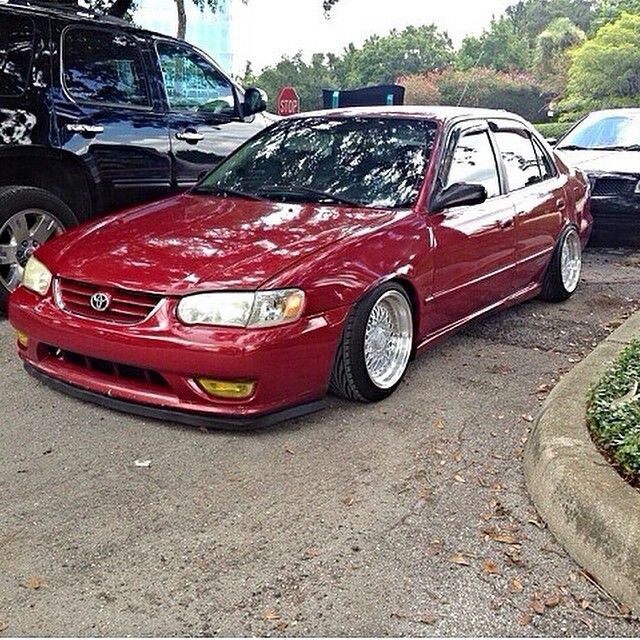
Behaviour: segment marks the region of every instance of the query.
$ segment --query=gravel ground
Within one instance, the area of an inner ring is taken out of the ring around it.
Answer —
[[[333,399],[325,412],[258,433],[236,434],[203,431],[129,417],[68,398],[41,386],[23,373],[15,355],[11,327],[0,321],[0,365],[4,370],[0,416],[0,635],[607,635],[639,636],[640,625],[585,577],[540,522],[524,489],[521,454],[533,416],[555,382],[637,306],[640,295],[640,253],[601,251],[587,254],[583,285],[574,299],[560,305],[532,302],[483,320],[418,359],[398,392],[386,403],[362,407]],[[151,460],[150,468],[136,468],[135,460]]]

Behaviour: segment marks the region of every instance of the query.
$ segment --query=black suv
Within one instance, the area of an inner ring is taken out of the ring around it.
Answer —
[[[9,292],[19,284],[25,262],[38,246],[66,228],[99,214],[160,197],[193,186],[203,172],[210,169],[247,139],[269,124],[274,117],[264,113],[266,106],[263,93],[254,88],[243,90],[225,75],[219,67],[203,53],[184,42],[139,29],[123,21],[94,15],[78,8],[57,7],[24,0],[0,1],[0,308],[4,307]]]

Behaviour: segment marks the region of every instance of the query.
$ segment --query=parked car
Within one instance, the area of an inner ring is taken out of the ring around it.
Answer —
[[[321,112],[282,120],[243,145],[188,193],[79,227],[43,246],[27,263],[23,285],[10,298],[9,319],[18,332],[19,354],[31,374],[57,389],[113,408],[190,424],[237,427],[263,425],[319,409],[328,388],[347,399],[368,402],[384,399],[399,386],[411,358],[476,317],[536,296],[552,301],[565,300],[578,288],[582,249],[589,237],[588,182],[582,174],[568,169],[525,120],[506,112],[445,108],[388,107]]]
[[[594,220],[592,242],[599,245],[640,247],[640,108],[627,108],[593,112],[577,123],[557,145],[557,149],[567,163],[577,166],[589,176],[592,188],[592,198],[591,209]]]
[[[242,90],[210,58],[187,43],[132,27],[125,22],[59,6],[40,6],[33,2],[11,0],[0,3],[0,309],[4,306],[8,293],[18,285],[28,258],[38,246],[67,228],[104,212],[160,198],[194,185],[203,171],[210,170],[240,144],[273,121],[262,113],[266,103],[257,89]]]

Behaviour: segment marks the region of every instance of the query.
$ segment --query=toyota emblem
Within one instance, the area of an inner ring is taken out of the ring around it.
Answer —
[[[90,304],[93,309],[98,312],[103,312],[107,311],[111,304],[111,297],[109,294],[102,292],[97,292],[91,296],[90,300]]]

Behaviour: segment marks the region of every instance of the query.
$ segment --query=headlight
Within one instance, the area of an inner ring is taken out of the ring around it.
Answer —
[[[267,327],[294,322],[302,315],[305,298],[304,292],[296,289],[261,292],[225,292],[197,294],[183,298],[178,305],[177,312],[178,318],[184,323],[190,325],[202,324],[206,325],[240,327]]]
[[[52,279],[52,274],[44,264],[34,257],[30,257],[24,270],[22,282],[23,286],[43,296],[48,292]]]

